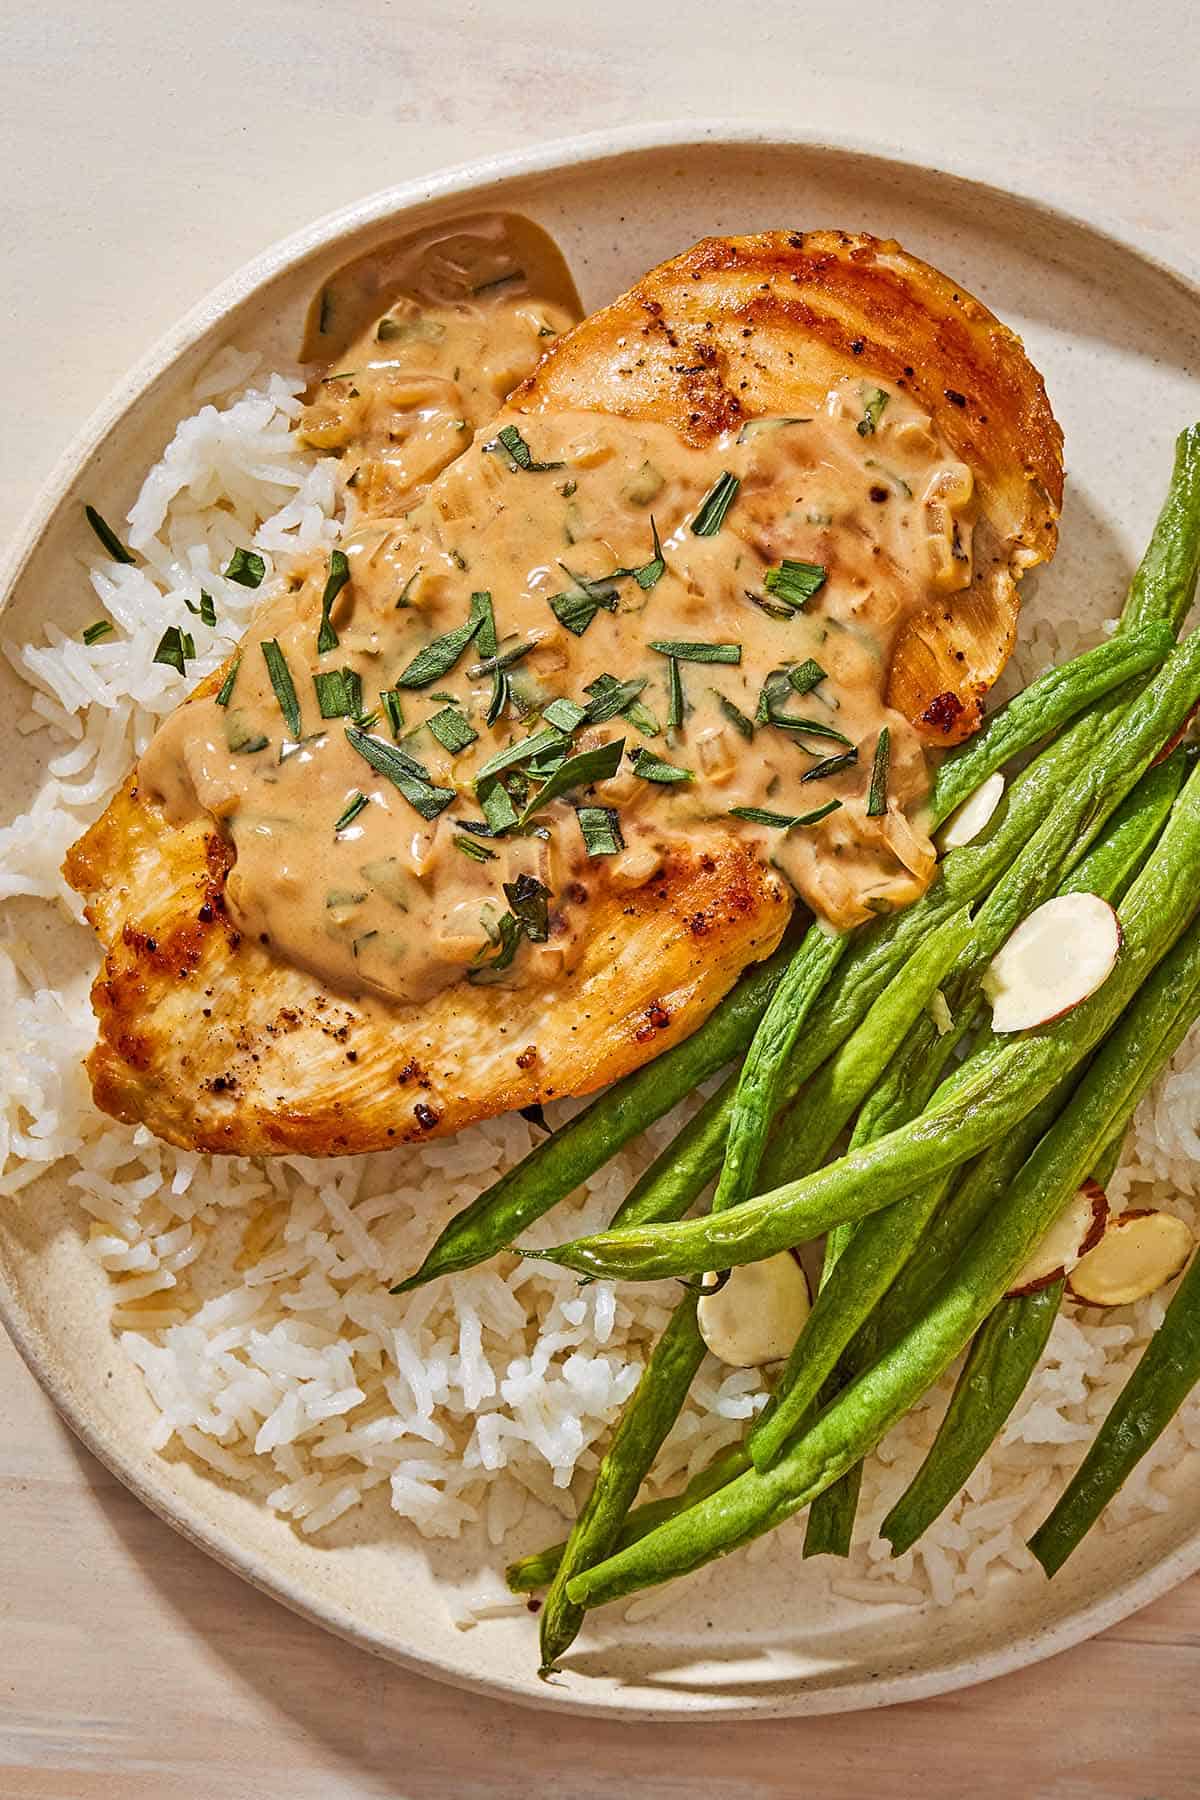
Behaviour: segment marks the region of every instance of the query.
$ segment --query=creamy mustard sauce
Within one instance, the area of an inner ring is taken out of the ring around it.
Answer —
[[[551,985],[581,956],[593,907],[647,883],[674,853],[695,857],[738,836],[837,929],[912,901],[930,880],[935,856],[921,819],[930,777],[918,733],[882,700],[893,646],[904,624],[939,590],[971,579],[972,479],[907,395],[849,379],[809,418],[756,421],[700,450],[662,426],[587,412],[490,415],[572,314],[568,282],[537,293],[532,240],[514,262],[510,229],[463,235],[450,253],[424,245],[421,280],[409,264],[368,265],[324,306],[327,326],[341,305],[352,329],[298,427],[307,441],[340,454],[347,486],[346,581],[328,608],[337,647],[317,651],[329,558],[298,565],[248,631],[231,691],[186,703],[164,724],[141,761],[140,781],[174,821],[210,814],[235,845],[226,898],[238,925],[331,985],[417,1004],[458,979]],[[260,645],[277,642],[300,709],[296,733]],[[337,704],[342,670],[367,721],[322,716],[318,686]],[[608,746],[609,764],[574,777],[570,759]],[[537,794],[562,765],[564,792],[538,805]],[[506,749],[508,765],[477,778]]]

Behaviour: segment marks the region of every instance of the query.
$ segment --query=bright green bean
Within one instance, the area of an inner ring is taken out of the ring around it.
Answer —
[[[1143,901],[1156,900],[1159,920],[1154,926],[1141,903],[1130,912],[1131,936],[1144,986],[1094,1060],[1073,1103],[1039,1144],[986,1227],[974,1240],[956,1275],[943,1284],[922,1319],[816,1419],[808,1431],[767,1472],[751,1471],[570,1584],[570,1598],[589,1608],[684,1574],[764,1533],[806,1505],[865,1454],[938,1378],[973,1336],[1086,1173],[1098,1150],[1128,1119],[1142,1094],[1185,1035],[1200,1005],[1200,925],[1194,924],[1157,969],[1152,966],[1193,908],[1200,862],[1200,809],[1193,800],[1167,855],[1158,854],[1135,886]]]
[[[706,1350],[697,1322],[698,1295],[692,1292],[681,1301],[646,1364],[603,1457],[590,1492],[576,1520],[548,1592],[539,1620],[542,1676],[550,1673],[578,1634],[585,1613],[568,1598],[567,1585],[574,1576],[604,1559],[615,1546],[642,1481],[677,1416]]]
[[[1135,632],[1146,623],[1164,620],[1176,631],[1182,626],[1195,592],[1200,554],[1200,424],[1186,427],[1176,439],[1172,479],[1147,550],[1133,579],[1119,625],[1121,634]]]
[[[626,1228],[585,1238],[540,1254],[578,1272],[620,1279],[649,1279],[728,1267],[789,1248],[845,1220],[864,1217],[975,1154],[1019,1122],[1109,1029],[1115,996],[1129,997],[1136,985],[1135,955],[1127,939],[1116,968],[1102,988],[1062,1021],[1040,1034],[999,1041],[948,1078],[923,1118],[805,1178],[710,1218]],[[1137,916],[1150,874],[1172,858],[1176,840],[1190,818],[1197,777],[1192,776],[1153,856],[1125,900]],[[1148,708],[1139,699],[1129,711],[1123,747],[1145,743]],[[1171,707],[1163,707],[1168,732],[1190,708],[1189,687],[1170,678]],[[1200,633],[1186,643],[1192,685],[1200,689]],[[1119,785],[1117,747],[1115,737],[1109,748],[1110,792]],[[1079,816],[1077,794],[1068,810]],[[1079,780],[1090,791],[1089,770]],[[1093,809],[1093,828],[1102,821]]]
[[[1029,1540],[1029,1547],[1050,1577],[1059,1570],[1176,1413],[1200,1377],[1200,1258],[1194,1258],[1168,1307],[1167,1312],[1106,1419],[1082,1463],[1049,1515]]]
[[[416,1272],[391,1290],[405,1293],[439,1275],[469,1267],[499,1252],[519,1233],[599,1168],[630,1138],[663,1115],[702,1082],[746,1048],[772,992],[791,961],[792,947],[782,945],[769,959],[751,969],[712,1015],[688,1038],[612,1086],[451,1219]]]

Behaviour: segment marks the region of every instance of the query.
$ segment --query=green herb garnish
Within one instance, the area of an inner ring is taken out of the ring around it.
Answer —
[[[396,689],[381,690],[379,698],[394,738],[398,739],[404,727],[404,714],[400,694]]]
[[[455,706],[447,706],[424,721],[437,741],[453,755],[459,753],[477,740],[478,734],[465,719],[460,709]]]
[[[316,673],[313,681],[321,717],[327,719],[343,717],[359,718],[362,712],[362,687],[361,676],[350,668]]]
[[[838,743],[846,748],[853,747],[852,740],[834,728],[822,722],[805,718],[795,718],[772,711],[769,712],[767,723],[776,728],[802,735],[811,736]]]
[[[329,569],[322,596],[320,624],[317,641],[317,654],[323,654],[338,648],[339,638],[331,620],[331,609],[334,602],[350,579],[348,560],[343,552],[335,549],[330,554]]]
[[[489,962],[482,964],[477,958],[476,966],[468,971],[468,980],[476,984],[485,984],[511,965],[521,940],[521,927],[512,912],[503,914],[494,927],[490,927],[485,914],[482,922],[490,942],[498,946],[497,955]]]
[[[547,941],[549,934],[548,902],[551,892],[541,881],[525,873],[519,873],[514,882],[504,882],[502,886],[512,912],[530,942],[539,943]]]
[[[725,470],[702,501],[692,522],[691,528],[694,535],[705,536],[715,535],[720,529],[726,515],[740,488],[740,479]]]
[[[790,621],[795,618],[796,609],[789,605],[776,604],[748,589],[743,589],[745,598],[773,619],[781,622]]]
[[[648,647],[660,654],[686,662],[739,665],[743,650],[739,644],[728,643],[697,642],[682,640],[653,640]]]
[[[874,754],[866,812],[868,817],[878,817],[887,813],[887,791],[890,761],[890,730],[886,726],[880,731]]]
[[[113,634],[115,628],[109,620],[99,620],[85,628],[81,634],[83,643],[90,646],[104,639]]]
[[[552,727],[533,734],[493,754],[477,771],[475,777],[476,785],[504,771],[536,759],[545,753],[565,746],[566,740],[563,733],[556,728]]]
[[[259,732],[254,732],[247,726],[243,714],[235,712],[226,715],[225,732],[227,746],[232,754],[252,754],[267,748],[270,741],[266,735]]]
[[[559,565],[574,585],[572,589],[548,597],[548,603],[561,624],[575,635],[583,635],[600,609],[615,611],[619,594],[613,583],[613,577],[591,579],[577,575],[560,561]]]
[[[152,658],[153,662],[174,668],[181,674],[186,673],[186,662],[195,655],[194,643],[189,633],[181,630],[179,626],[171,625],[164,631]]]
[[[565,466],[561,460],[546,462],[538,461],[533,458],[528,444],[515,425],[508,425],[501,429],[496,439],[484,445],[484,452],[493,452],[502,449],[508,456],[510,468],[515,471],[532,472],[544,472]]]
[[[692,772],[670,764],[658,758],[652,752],[640,747],[631,756],[631,762],[635,773],[642,779],[659,784],[670,784],[694,780]]]
[[[215,606],[211,595],[204,590],[201,590],[199,604],[195,604],[184,595],[184,603],[188,611],[194,616],[198,616],[203,623],[211,627],[216,625],[216,617]]]
[[[243,548],[235,548],[229,563],[223,572],[225,577],[249,589],[257,589],[264,579],[266,568],[264,558],[257,552]]]
[[[828,678],[827,673],[814,659],[809,658],[802,663],[785,671],[788,685],[801,697],[811,691],[822,682]]]
[[[413,688],[426,686],[450,672],[468,644],[483,627],[490,614],[490,595],[472,595],[470,617],[465,624],[435,639],[424,647],[396,679],[397,688]]]
[[[652,558],[643,565],[622,571],[634,578],[640,588],[647,591],[653,588],[667,569],[655,520],[651,514],[652,541],[653,551]]]
[[[684,723],[686,706],[679,660],[673,656],[668,659],[668,708],[667,719],[668,729],[673,731],[681,728]]]
[[[711,690],[723,714],[747,742],[754,737],[756,724],[731,700],[716,690]]]
[[[804,772],[800,779],[802,783],[825,779],[841,772],[857,763],[858,755],[857,746],[839,754],[826,758]]]
[[[587,720],[589,724],[603,723],[626,711],[637,699],[647,684],[647,678],[634,679],[622,682],[605,671],[585,687],[584,692],[591,696],[587,710]]]
[[[576,814],[584,841],[586,853],[589,857],[615,855],[625,848],[624,840],[620,830],[618,812],[612,808],[596,806],[579,807]]]
[[[492,659],[499,653],[491,591],[481,590],[472,593],[470,602],[472,614],[479,614],[479,623],[475,639],[477,650],[483,659]]]
[[[812,422],[811,418],[795,416],[782,416],[767,418],[758,418],[746,422],[738,433],[737,443],[743,443],[761,433],[793,425],[804,425]]]
[[[485,863],[496,859],[496,853],[472,837],[457,833],[452,836],[451,841],[455,849],[471,860],[480,863]]]
[[[801,815],[788,815],[753,807],[736,807],[729,809],[731,815],[753,823],[785,830],[807,826],[815,823],[842,807],[842,801],[834,799],[814,811]]]
[[[518,825],[518,815],[510,795],[497,777],[477,783],[476,791],[487,826],[492,835],[500,835]]]
[[[393,744],[369,735],[358,727],[347,726],[345,735],[352,748],[366,760],[371,767],[391,781],[420,815],[427,820],[435,819],[456,797],[455,790],[437,787],[433,783],[428,771],[418,762]]]
[[[863,390],[864,416],[857,424],[856,428],[859,435],[864,437],[875,434],[881,415],[889,402],[890,396],[885,390],[876,387]]]
[[[770,568],[764,574],[764,585],[768,593],[800,611],[825,583],[828,573],[822,565],[783,558],[778,566]]]
[[[588,709],[564,696],[556,699],[543,709],[543,719],[549,724],[568,735],[572,734],[588,719]]]
[[[286,659],[277,640],[267,640],[260,645],[277,700],[292,739],[299,739],[301,732],[301,712],[295,688]]]
[[[215,703],[223,707],[227,707],[231,698],[241,664],[242,654],[240,650],[231,664],[215,697]]]
[[[86,504],[84,508],[86,519],[100,543],[112,559],[121,564],[131,565],[136,561],[134,557],[95,508]]]
[[[410,593],[421,571],[421,567],[419,565],[406,580],[395,603],[394,611],[406,608],[411,604]]]
[[[520,819],[521,825],[552,800],[565,793],[612,777],[619,767],[626,740],[622,738],[566,758],[525,806]]]
[[[335,837],[352,823],[369,804],[369,797],[357,791],[335,823],[334,831]]]

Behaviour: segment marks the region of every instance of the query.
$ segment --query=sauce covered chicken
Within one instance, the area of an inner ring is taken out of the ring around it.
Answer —
[[[894,246],[836,234],[774,235],[701,244],[574,329],[575,295],[555,249],[528,221],[490,218],[389,246],[332,277],[314,303],[304,351],[320,363],[298,431],[313,450],[338,457],[346,520],[337,548],[283,570],[232,661],[165,722],[110,810],[72,853],[68,868],[109,948],[95,994],[102,1036],[90,1064],[99,1104],[175,1141],[217,1150],[362,1150],[603,1083],[687,1034],[747,965],[774,948],[797,901],[839,931],[911,902],[933,878],[937,859],[923,819],[934,753],[972,730],[1013,642],[1019,574],[1052,553],[1061,485],[1058,430],[1019,343],[976,302]]]

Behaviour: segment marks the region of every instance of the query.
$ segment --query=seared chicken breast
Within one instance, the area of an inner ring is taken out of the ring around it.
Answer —
[[[1014,641],[1021,573],[1053,554],[1062,483],[1060,431],[1019,341],[963,289],[889,242],[827,232],[705,240],[578,325],[526,293],[511,301],[502,387],[547,351],[489,424],[466,416],[454,332],[479,323],[479,282],[437,295],[385,292],[345,364],[363,374],[317,385],[300,433],[341,458],[348,511],[341,558],[303,560],[269,593],[236,658],[183,704],[66,864],[105,949],[93,996],[100,1037],[88,1063],[98,1105],[184,1146],[229,1153],[351,1154],[450,1131],[500,1111],[600,1087],[689,1034],[749,964],[774,948],[798,899],[842,930],[917,896],[936,867],[922,817],[930,752],[971,732]]]

